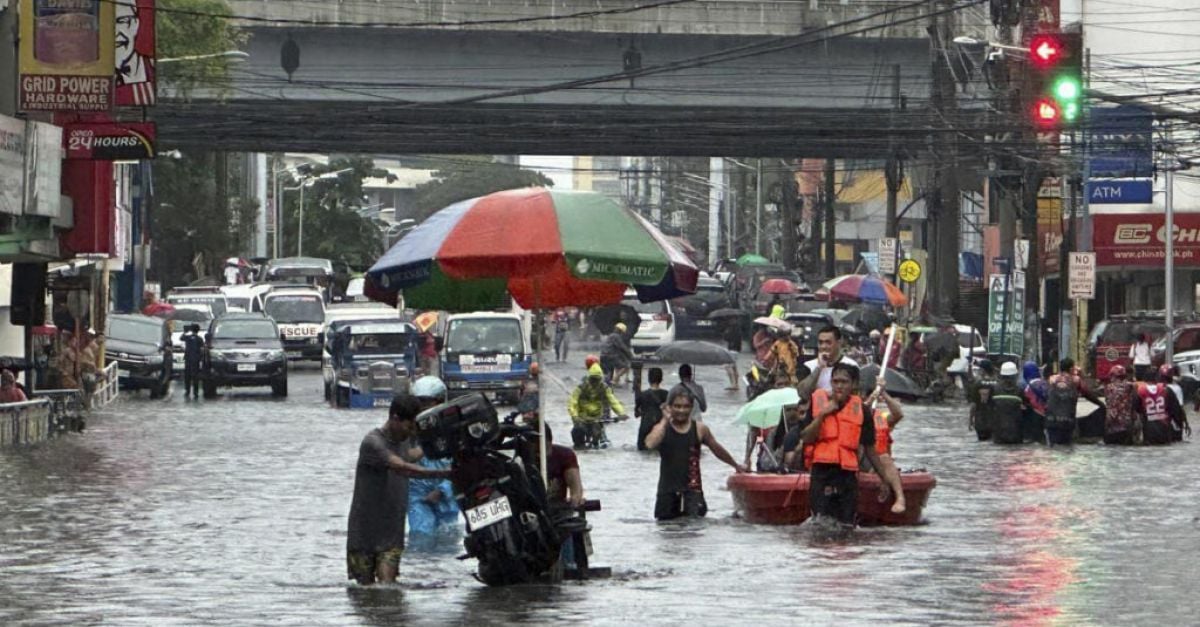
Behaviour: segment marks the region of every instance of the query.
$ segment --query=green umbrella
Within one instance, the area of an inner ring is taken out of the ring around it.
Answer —
[[[738,258],[736,262],[738,266],[759,265],[764,265],[772,263],[768,259],[760,255],[751,253],[747,253]]]
[[[777,425],[784,407],[797,404],[799,400],[799,394],[795,388],[789,387],[769,390],[743,406],[738,413],[736,421],[738,423],[760,428],[769,428]]]

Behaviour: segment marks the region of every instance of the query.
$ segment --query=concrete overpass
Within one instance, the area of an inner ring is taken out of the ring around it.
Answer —
[[[878,156],[892,139],[901,145],[923,143],[939,122],[928,112],[930,54],[928,40],[918,36],[926,21],[919,8],[891,1],[783,2],[662,0],[649,10],[634,2],[486,2],[378,3],[352,0],[321,5],[267,0],[234,0],[234,13],[246,17],[248,61],[233,66],[232,83],[224,94],[198,92],[187,101],[167,99],[152,111],[164,147],[265,151],[443,153],[608,154],[814,156]],[[280,65],[281,49],[290,39],[300,50],[299,64],[290,78]],[[896,72],[908,111],[894,114],[893,82]]]

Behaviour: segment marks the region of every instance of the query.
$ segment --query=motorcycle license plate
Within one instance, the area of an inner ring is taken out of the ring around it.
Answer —
[[[512,516],[511,507],[508,498],[503,496],[474,508],[467,510],[466,514],[469,530],[474,531],[489,526]]]
[[[240,372],[253,372],[257,369],[255,364],[238,364],[236,369]]]

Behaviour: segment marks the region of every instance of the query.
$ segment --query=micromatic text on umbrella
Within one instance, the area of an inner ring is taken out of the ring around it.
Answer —
[[[582,259],[576,266],[580,274],[596,274],[653,278],[662,272],[662,267],[646,266],[640,266]]]

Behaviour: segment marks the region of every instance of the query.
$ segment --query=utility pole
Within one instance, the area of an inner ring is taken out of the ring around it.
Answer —
[[[835,159],[827,156],[824,167],[824,190],[825,234],[824,238],[825,260],[824,267],[826,278],[834,278],[836,271],[836,235],[835,200]]]
[[[952,317],[958,300],[959,284],[960,193],[957,172],[957,142],[953,127],[936,129],[932,143],[935,193],[931,197],[931,208],[936,215],[935,246],[931,261],[932,273],[930,284],[935,312],[942,316]],[[956,91],[946,58],[945,46],[951,39],[947,17],[930,14],[929,30],[931,49],[931,105],[937,119],[954,121],[956,117]],[[930,10],[949,8],[949,2],[945,1],[930,5]]]
[[[763,168],[762,159],[761,157],[756,160],[756,191],[755,240],[755,254],[761,255],[762,231],[761,227],[763,208]]]
[[[893,110],[891,117],[892,121],[889,131],[889,153],[885,168],[885,179],[887,195],[886,200],[886,213],[885,236],[891,238],[898,238],[898,193],[903,180],[899,158],[897,154],[895,138],[896,124],[896,111],[902,109],[900,84],[901,68],[900,64],[893,64],[892,68],[893,80],[892,88]]]
[[[798,191],[796,187],[795,174],[791,164],[784,160],[780,160],[781,167],[779,181],[781,190],[779,200],[779,213],[781,240],[781,257],[780,262],[787,268],[794,268],[798,265],[797,260],[797,243]]]
[[[1165,173],[1165,281],[1164,286],[1165,324],[1167,328],[1167,337],[1164,364],[1173,365],[1173,346],[1172,335],[1174,328],[1174,227],[1174,178],[1175,168],[1173,164]]]

